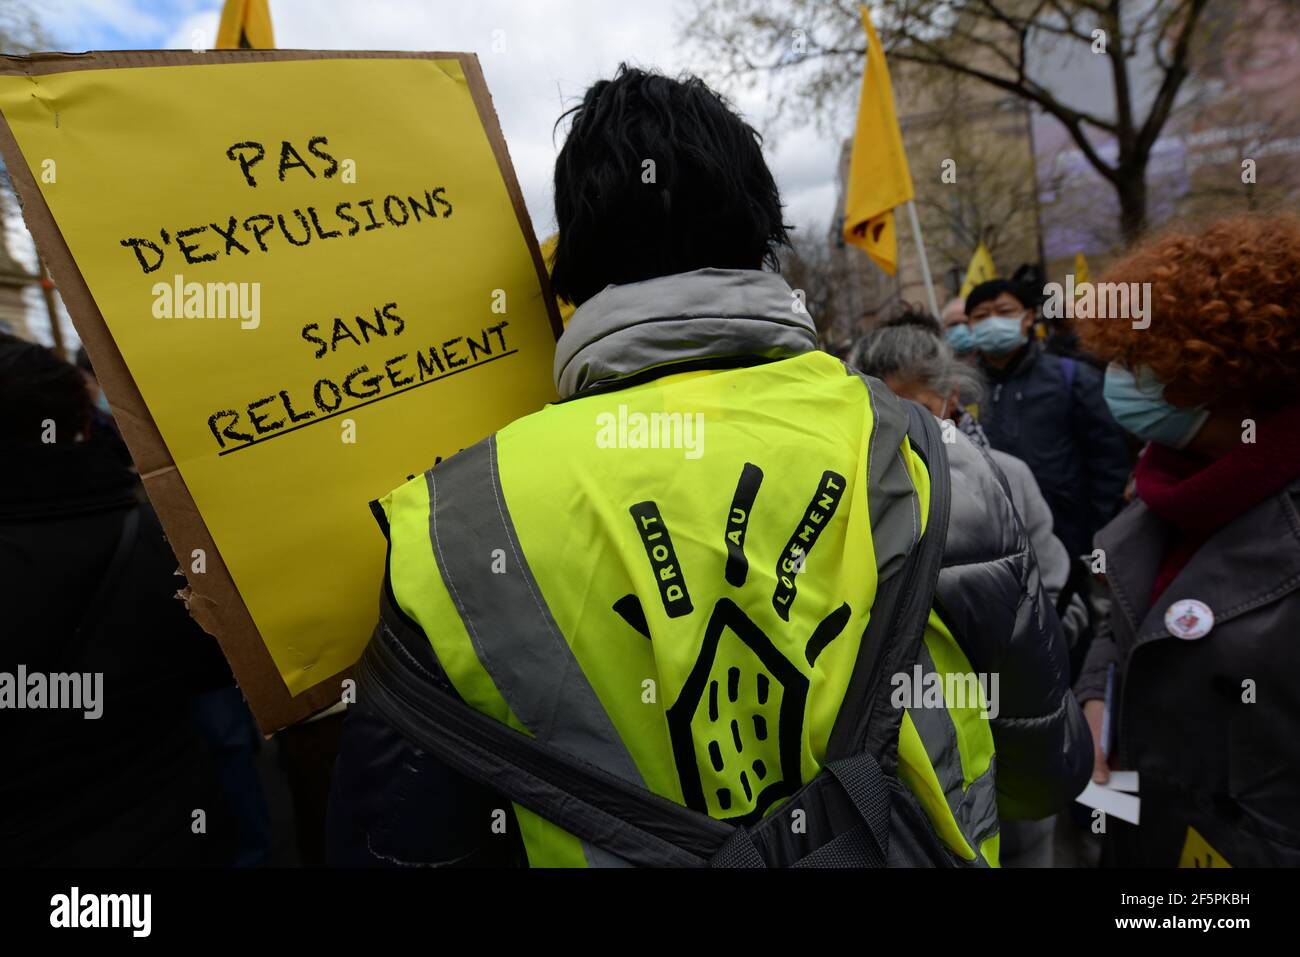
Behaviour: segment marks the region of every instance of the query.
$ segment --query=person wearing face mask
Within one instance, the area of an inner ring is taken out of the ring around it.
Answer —
[[[1105,782],[1114,768],[1139,772],[1140,826],[1111,821],[1106,833],[1110,856],[1118,865],[1296,866],[1300,861],[1300,682],[1295,677],[1300,626],[1300,335],[1300,219],[1242,217],[1217,222],[1198,235],[1177,232],[1148,243],[1114,266],[1107,281],[1152,283],[1150,328],[1112,319],[1082,318],[1078,324],[1083,345],[1108,363],[1104,397],[1117,422],[1146,444],[1135,471],[1136,499],[1096,536],[1106,558],[1106,581],[1113,600],[1075,688],[1095,736],[1095,781]]]
[[[1059,617],[1067,645],[1072,648],[1088,625],[1089,608],[1070,580],[1071,564],[1065,547],[1053,533],[1052,516],[1028,467],[1017,458],[989,447],[981,428],[961,406],[960,398],[970,395],[978,402],[981,390],[978,374],[954,354],[940,326],[929,313],[917,307],[906,307],[856,343],[848,363],[863,373],[879,378],[898,396],[918,402],[938,418],[950,420],[977,447],[984,450],[1005,479],[1008,492],[1037,559],[1044,591]],[[1039,820],[1003,821],[1001,859],[1003,867],[1051,867],[1054,862],[1053,840],[1056,816],[1052,815]]]
[[[978,403],[984,391],[978,375],[957,357],[932,315],[918,307],[906,307],[856,343],[848,361],[856,369],[881,379],[895,394],[922,404],[937,418],[950,420],[975,445],[986,452],[1006,479],[1012,502],[1025,528],[1038,559],[1044,589],[1060,616],[1067,643],[1071,648],[1086,625],[1087,609],[1082,596],[1066,588],[1071,569],[1068,552],[1054,533],[1052,515],[1028,466],[1022,460],[992,447],[978,422],[962,407],[968,394]]]
[[[1029,466],[1053,515],[1055,533],[1074,557],[1091,552],[1093,534],[1116,513],[1132,466],[1123,433],[1111,416],[1103,399],[1102,375],[1089,364],[1046,352],[1029,334],[1035,318],[1034,296],[1019,284],[997,278],[974,287],[965,304],[979,366],[989,386],[980,411],[980,423],[993,447],[1019,458]]]
[[[946,341],[956,355],[965,358],[973,354],[974,344],[969,322],[965,310],[965,301],[959,297],[951,300],[943,309],[941,320]]]

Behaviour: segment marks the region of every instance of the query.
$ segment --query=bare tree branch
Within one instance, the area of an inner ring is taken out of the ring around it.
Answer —
[[[1209,0],[891,0],[878,2],[872,14],[891,62],[905,65],[922,77],[944,75],[975,82],[1025,102],[1059,121],[1090,167],[1114,188],[1120,200],[1122,227],[1130,239],[1145,223],[1145,175],[1152,148],[1169,119],[1189,72],[1188,61]],[[686,32],[703,52],[711,75],[746,84],[779,78],[770,88],[778,121],[830,123],[851,111],[864,50],[857,4],[851,0],[694,0],[695,14]],[[1105,56],[1112,89],[1109,107],[1083,106],[1048,77],[1034,76],[1045,51],[1089,50],[1097,27],[1106,30]],[[799,56],[788,40],[799,30],[807,47]],[[1144,80],[1148,68],[1158,69],[1153,98]],[[1114,156],[1101,148],[1103,140],[1112,136],[1118,149]],[[1140,75],[1132,64],[1140,58],[1144,65]]]
[[[1192,37],[1207,0],[1189,0],[1185,8],[1183,24],[1175,44],[1173,55],[1145,122],[1137,136],[1136,149],[1143,159],[1148,155],[1167,119],[1175,101],[1179,90],[1188,73],[1187,60]]]

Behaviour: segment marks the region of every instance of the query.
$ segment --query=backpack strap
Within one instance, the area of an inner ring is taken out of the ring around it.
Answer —
[[[398,646],[393,630],[382,627],[355,668],[359,700],[412,742],[457,771],[539,815],[586,842],[596,845],[635,866],[663,867],[882,866],[888,861],[891,826],[891,789],[876,759],[866,752],[828,763],[819,775],[790,798],[784,808],[805,808],[807,833],[796,839],[783,815],[770,815],[752,827],[733,826],[678,804],[521,733],[472,708],[428,680]]]
[[[713,868],[762,868],[785,864],[794,867],[886,867],[889,857],[892,810],[891,790],[877,760],[867,752],[833,761],[781,809],[785,812],[800,806],[824,819],[804,822],[821,832],[808,841],[791,840],[785,813],[770,815],[751,827],[736,827],[709,863]],[[814,845],[809,853],[804,844]]]
[[[405,650],[385,615],[355,670],[358,700],[418,747],[427,751],[452,768],[579,837],[639,866],[704,866],[735,828],[693,811],[520,732],[465,704],[448,688],[439,687]]]
[[[910,418],[908,436],[914,450],[926,461],[930,482],[929,512],[924,534],[899,571],[879,586],[845,697],[827,746],[827,761],[844,759],[864,751],[874,756],[888,773],[894,773],[897,765],[897,740],[903,712],[890,704],[889,696],[880,692],[885,677],[908,668],[917,660],[932,605],[947,535],[951,497],[951,478],[946,450],[936,418],[913,401],[903,401]]]
[[[1076,360],[1067,356],[1059,356],[1066,389],[1067,399],[1072,400],[1072,392],[1076,371]]]

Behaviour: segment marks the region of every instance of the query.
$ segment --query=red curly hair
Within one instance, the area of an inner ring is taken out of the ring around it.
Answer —
[[[1099,358],[1132,367],[1147,366],[1166,387],[1166,399],[1182,406],[1232,401],[1272,408],[1282,406],[1300,397],[1300,219],[1290,215],[1257,216],[1247,215],[1216,221],[1198,234],[1176,231],[1147,242],[1107,270],[1101,281],[1123,283],[1151,283],[1150,328],[1135,330],[1129,320],[1110,318],[1081,318],[1075,323],[1083,346]]]

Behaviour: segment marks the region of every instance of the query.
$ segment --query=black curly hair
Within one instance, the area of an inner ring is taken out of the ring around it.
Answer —
[[[775,248],[790,245],[778,189],[761,152],[761,137],[732,110],[726,101],[696,77],[675,79],[622,64],[613,78],[590,86],[580,105],[562,115],[556,126],[571,116],[571,127],[556,162],[554,185],[558,238],[551,281],[556,295],[578,306],[610,284],[622,284],[709,267],[742,269],[777,268]]]

